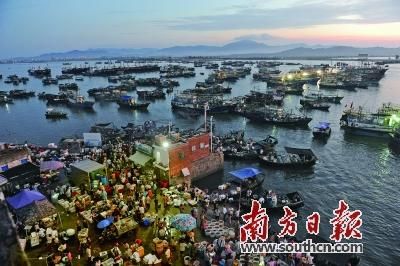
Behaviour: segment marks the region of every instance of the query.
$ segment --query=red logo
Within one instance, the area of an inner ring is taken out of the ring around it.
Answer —
[[[280,237],[282,237],[286,235],[294,236],[296,234],[297,230],[297,223],[294,221],[292,220],[295,219],[297,217],[297,213],[292,211],[289,207],[285,206],[283,207],[285,214],[284,212],[284,216],[280,219],[279,218],[278,224],[283,227],[283,228],[279,234],[277,235]]]
[[[359,230],[362,224],[362,220],[361,218],[362,212],[359,210],[349,211],[349,205],[344,200],[340,200],[338,209],[333,210],[334,218],[330,219],[330,223],[333,227],[330,239],[339,242],[344,238],[347,239],[353,238],[362,239],[362,234]],[[240,241],[245,243],[248,239],[252,242],[260,241],[264,242],[268,240],[269,218],[264,207],[263,209],[257,200],[252,200],[251,211],[241,216],[241,217],[245,224],[240,227]],[[288,207],[284,205],[284,216],[279,219],[278,223],[282,228],[281,232],[277,236],[282,237],[287,235],[291,236],[295,236],[297,229],[297,222],[294,220],[298,214]],[[321,218],[319,212],[314,212],[307,217],[306,225],[306,229],[309,234],[319,235],[319,227]]]
[[[330,239],[340,243],[343,237],[346,239],[354,238],[358,239],[362,239],[362,233],[358,230],[362,224],[362,219],[360,218],[362,214],[361,210],[349,211],[349,205],[343,200],[339,200],[339,207],[332,212],[336,216],[329,221],[333,226],[333,230],[331,236],[330,234]]]
[[[311,234],[318,235],[319,233],[320,215],[318,212],[313,212],[312,214],[307,217],[306,228],[308,233]]]
[[[256,200],[252,200],[252,204],[250,212],[245,214],[241,216],[243,221],[245,222],[245,225],[241,226],[240,231],[240,242],[246,242],[249,238],[253,242],[260,240],[264,242],[268,239],[268,226],[269,218],[266,212],[265,208],[261,208],[261,204]]]

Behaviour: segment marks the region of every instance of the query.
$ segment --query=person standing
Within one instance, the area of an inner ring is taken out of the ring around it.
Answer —
[[[227,210],[226,206],[224,205],[222,209],[223,216],[223,220],[226,221],[228,211]]]
[[[216,208],[215,211],[215,216],[218,221],[220,218],[220,212],[218,208]]]
[[[158,209],[159,205],[158,207],[159,202],[158,204],[158,199],[157,194],[155,194],[154,199],[155,208],[155,212],[158,213]]]

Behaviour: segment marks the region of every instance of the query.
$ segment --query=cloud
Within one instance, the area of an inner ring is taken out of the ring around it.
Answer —
[[[337,19],[342,20],[362,20],[363,18],[362,16],[357,14],[352,14],[354,15],[346,15],[338,16]]]
[[[317,25],[324,25],[331,24],[346,23],[350,20],[356,23],[380,23],[400,21],[400,2],[395,0],[338,1],[333,4],[330,2],[313,0],[315,1],[296,2],[291,6],[274,8],[261,6],[243,7],[233,12],[222,14],[197,16],[191,17],[184,17],[177,20],[163,21],[163,25],[170,29],[177,30],[216,31],[228,30],[251,29],[275,29],[292,27],[296,28]]]

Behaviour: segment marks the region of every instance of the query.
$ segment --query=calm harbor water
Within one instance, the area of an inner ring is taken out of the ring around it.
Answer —
[[[329,220],[340,199],[345,199],[350,205],[350,209],[360,209],[363,213],[363,223],[362,227],[364,250],[362,257],[362,265],[395,265],[400,262],[399,229],[400,214],[397,209],[400,196],[399,173],[400,156],[395,154],[389,149],[386,141],[377,139],[344,135],[339,126],[339,119],[345,104],[361,105],[372,111],[382,103],[389,102],[400,104],[400,65],[391,65],[379,86],[366,89],[359,89],[355,92],[339,91],[345,97],[340,105],[332,105],[329,112],[313,111],[309,113],[313,118],[310,128],[319,121],[330,121],[332,125],[332,134],[327,142],[313,141],[311,129],[290,129],[253,123],[235,115],[219,115],[215,116],[217,134],[237,129],[245,129],[247,138],[261,139],[268,135],[274,135],[279,139],[278,149],[288,146],[301,147],[311,147],[319,159],[314,169],[303,172],[292,172],[263,169],[266,176],[263,187],[284,193],[297,190],[302,193],[305,199],[305,207],[299,211],[298,228],[304,234],[306,217],[314,211],[319,211],[321,215],[321,226],[320,235],[328,239],[331,229]],[[119,110],[117,103],[95,103],[94,112],[74,111],[64,108],[69,115],[69,120],[55,121],[46,120],[44,116],[47,104],[36,97],[25,100],[15,100],[13,104],[0,106],[0,141],[21,143],[25,141],[45,145],[51,142],[58,142],[62,136],[80,135],[88,131],[93,123],[112,122],[117,126],[126,125],[127,122],[142,123],[147,120],[154,120],[160,124],[166,124],[171,121],[180,128],[195,128],[201,124],[203,118],[193,119],[171,112],[170,101],[174,94],[169,94],[165,100],[153,101],[147,112]],[[249,163],[226,161],[225,171],[200,181],[198,185],[214,187],[223,182],[230,170],[250,165],[262,168],[257,162]],[[58,93],[58,86],[54,85],[42,87],[41,80],[31,77],[27,85],[14,86],[0,81],[0,90],[8,90],[20,88],[41,92]],[[249,76],[231,85],[234,89],[229,97],[243,95],[253,88],[265,89],[265,83],[255,82]],[[0,72],[3,76],[3,80],[9,75],[29,76],[27,71],[33,64],[0,64]],[[203,81],[211,71],[203,68],[196,68],[197,75],[193,78],[178,78],[181,85],[175,91],[192,88],[197,81]],[[91,88],[109,85],[107,78],[95,77],[85,77],[84,81],[78,83],[82,94],[87,96],[86,91]],[[285,100],[285,108],[294,110],[299,107],[299,96],[287,96]],[[62,62],[53,62],[39,65],[51,67],[53,76],[61,74]],[[136,74],[136,78],[158,76],[159,73]],[[332,63],[319,61],[299,61],[305,64]],[[285,72],[298,66],[280,66]],[[72,80],[66,80],[59,83],[72,82]],[[204,72],[204,76],[199,73]]]

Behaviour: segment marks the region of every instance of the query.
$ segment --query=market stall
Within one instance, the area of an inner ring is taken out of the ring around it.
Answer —
[[[105,168],[104,165],[100,164],[95,161],[87,159],[83,160],[75,163],[71,165],[71,179],[74,184],[78,186],[82,184],[88,187],[88,188],[92,186],[91,185],[92,179],[96,178],[97,174],[101,174],[102,176],[105,172]]]
[[[117,234],[117,237],[119,237],[124,234],[131,231],[136,229],[138,225],[136,221],[132,218],[130,217],[126,217],[128,218],[121,219],[118,221],[113,223],[113,226],[115,226]]]

